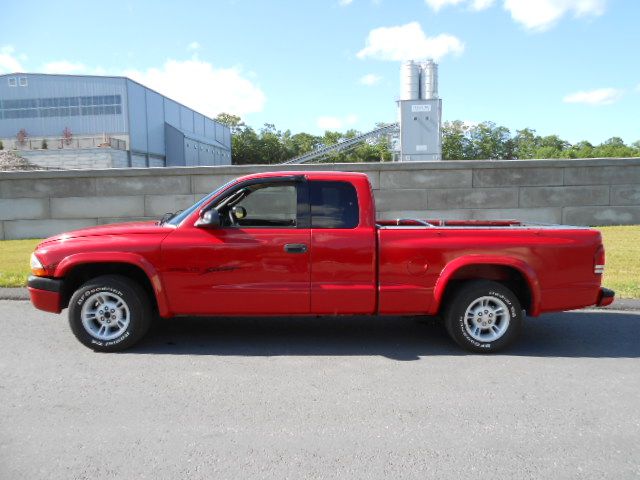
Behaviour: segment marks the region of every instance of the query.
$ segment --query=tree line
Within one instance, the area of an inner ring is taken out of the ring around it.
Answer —
[[[513,133],[507,128],[488,121],[471,125],[461,121],[444,122],[442,130],[442,151],[444,160],[500,159],[504,160],[517,159],[631,157],[640,157],[640,140],[628,146],[620,137],[613,137],[598,145],[583,141],[573,144],[555,135],[543,136],[537,135],[535,130],[526,128]],[[294,134],[289,130],[281,131],[269,122],[257,131],[243,122],[241,117],[221,112],[215,120],[230,127],[232,135],[232,164],[276,164],[323,147],[333,145],[361,134],[354,129],[345,132],[327,131],[321,136],[302,132]],[[333,154],[322,160],[332,162],[380,162],[391,161],[393,157],[392,146],[387,137],[383,136],[372,142],[363,142],[346,152]]]

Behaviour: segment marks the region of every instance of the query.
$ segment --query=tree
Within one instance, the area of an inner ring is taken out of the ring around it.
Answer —
[[[524,128],[512,135],[508,128],[488,121],[477,124],[471,124],[456,120],[444,123],[442,130],[442,152],[444,160],[490,159],[581,158],[604,157],[621,157],[640,156],[640,140],[628,146],[620,137],[612,137],[596,147],[584,140],[573,145],[557,135],[539,136],[534,129]],[[273,124],[267,123],[257,132],[236,115],[221,113],[215,119],[230,127],[232,132],[232,164],[271,164],[284,162],[292,158],[325,147],[334,145],[361,134],[353,129],[344,132],[326,131],[320,136],[302,132],[293,134],[290,130],[281,131]],[[384,135],[374,140],[364,141],[345,150],[328,155],[320,160],[326,162],[379,162],[391,160],[393,155],[389,137]],[[375,124],[379,127],[385,124]]]
[[[232,135],[238,133],[247,126],[245,124],[239,116],[222,112],[216,116],[215,120],[224,125],[230,127]]]
[[[548,135],[550,136],[541,137],[539,141],[539,145],[535,153],[535,158],[543,159],[548,158],[562,158],[562,153],[570,147],[570,143],[562,139],[556,135]]]
[[[450,160],[460,160],[473,158],[471,142],[469,136],[469,126],[460,120],[450,122],[445,122],[442,129],[442,153],[443,159]]]
[[[473,158],[478,159],[507,159],[512,158],[513,147],[511,140],[510,131],[505,127],[497,126],[492,122],[483,122],[470,129],[470,137],[472,144]]]
[[[320,137],[306,133],[302,132],[291,136],[289,140],[291,145],[291,157],[298,156],[312,151],[316,149],[320,146],[321,142]]]
[[[535,130],[525,128],[517,131],[513,139],[514,149],[514,153],[513,158],[518,159],[533,159],[536,151],[540,144],[540,137],[537,136]]]
[[[601,144],[594,149],[594,157],[631,157],[638,154],[638,151],[631,146],[627,146],[620,137],[612,137]]]

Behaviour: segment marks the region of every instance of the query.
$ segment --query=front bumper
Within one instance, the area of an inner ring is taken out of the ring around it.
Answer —
[[[599,306],[608,306],[614,301],[615,297],[615,291],[605,288],[600,288],[596,305]]]
[[[29,276],[27,284],[32,304],[37,308],[44,311],[55,313],[60,313],[62,309],[61,305],[63,282],[62,280],[43,277]]]

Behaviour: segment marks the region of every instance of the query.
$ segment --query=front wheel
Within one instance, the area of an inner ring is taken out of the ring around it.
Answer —
[[[500,283],[482,280],[470,282],[462,286],[454,295],[446,307],[444,318],[446,327],[449,334],[458,344],[469,351],[485,353],[501,350],[511,344],[517,337],[521,328],[523,315],[520,303],[516,295],[509,289]]]
[[[74,294],[69,303],[69,321],[71,329],[78,340],[86,346],[96,351],[111,352],[123,350],[130,347],[142,338],[149,328],[151,320],[151,310],[147,294],[140,285],[125,277],[117,275],[104,275],[90,280],[81,286]]]

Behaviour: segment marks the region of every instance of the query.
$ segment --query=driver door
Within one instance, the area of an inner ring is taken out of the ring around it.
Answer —
[[[308,205],[305,185],[294,181],[277,182],[267,178],[263,183],[252,185],[248,194],[235,205],[237,213],[245,209],[246,215],[233,215],[231,208],[224,208],[220,212],[224,224],[218,228],[200,228],[189,225],[181,226],[163,242],[162,252],[164,263],[163,279],[171,308],[177,314],[220,315],[237,315],[256,314],[260,315],[305,314],[310,312],[310,229],[304,212]]]

